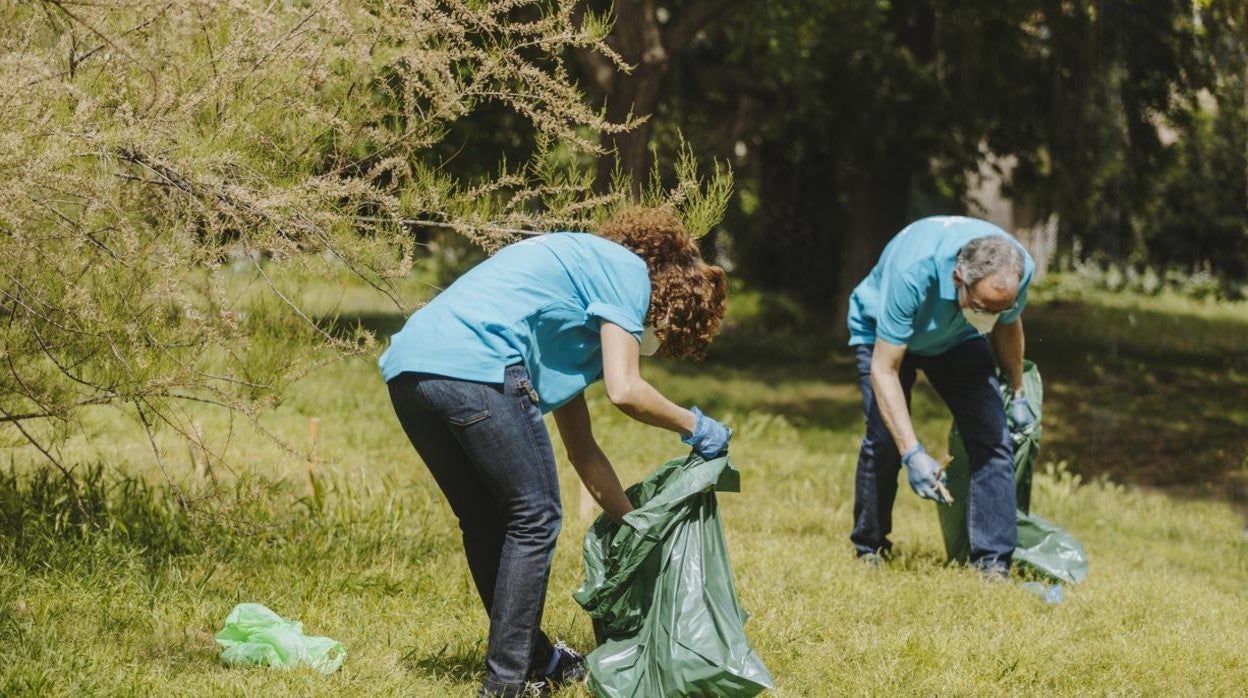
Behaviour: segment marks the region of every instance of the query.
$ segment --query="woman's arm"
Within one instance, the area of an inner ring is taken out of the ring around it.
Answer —
[[[680,433],[682,437],[687,437],[695,431],[697,418],[690,410],[680,407],[666,398],[641,377],[639,369],[639,344],[635,337],[625,329],[604,321],[601,325],[601,339],[603,358],[604,381],[608,398],[616,407],[630,417],[643,423]]]
[[[626,496],[614,468],[593,437],[589,414],[583,395],[579,395],[552,412],[571,463],[589,492],[608,515],[618,522],[633,508]]]

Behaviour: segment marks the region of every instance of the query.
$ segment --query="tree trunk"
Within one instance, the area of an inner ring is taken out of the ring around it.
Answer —
[[[905,213],[909,197],[910,183],[906,177],[899,177],[899,181],[881,181],[864,178],[857,182],[851,194],[850,211],[838,286],[833,307],[832,327],[837,336],[845,336],[847,332],[848,301],[853,290],[877,263],[879,255],[890,240],[906,224]],[[893,171],[904,171],[903,167]]]
[[[653,114],[658,105],[662,83],[673,61],[699,33],[740,0],[698,0],[677,9],[678,15],[663,23],[659,22],[655,0],[619,0],[615,3],[616,19],[608,44],[633,68],[631,73],[620,72],[602,56],[585,51],[575,53],[591,86],[605,102],[607,119],[615,123],[623,123],[630,117],[647,119],[628,132],[603,135],[601,144],[609,153],[599,159],[596,186],[601,191],[608,189],[617,164],[622,173],[631,177],[636,189],[647,180],[650,167],[649,139],[653,131]]]
[[[612,45],[627,62],[635,67],[632,74],[616,74],[606,98],[607,118],[614,123],[622,123],[630,117],[649,117],[654,113],[662,81],[669,67],[669,56],[660,31],[653,0],[621,0],[616,4],[617,18],[612,35]],[[605,149],[616,154],[621,172],[632,177],[635,189],[645,182],[650,165],[648,144],[653,125],[652,117],[630,130],[622,133],[603,135],[602,144]],[[607,190],[617,162],[609,155],[599,159],[596,186],[600,190]]]

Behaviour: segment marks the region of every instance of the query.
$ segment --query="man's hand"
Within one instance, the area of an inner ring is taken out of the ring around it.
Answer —
[[[946,491],[944,478],[940,465],[924,449],[921,444],[917,444],[903,456],[902,463],[907,467],[909,483],[913,491],[921,497],[943,504],[952,503],[942,494]]]
[[[1025,397],[1021,396],[1014,396],[1011,401],[1008,411],[1008,417],[1013,426],[1015,431],[1025,431],[1033,425],[1036,419],[1034,412]]]
[[[694,406],[689,409],[696,416],[696,422],[694,430],[689,437],[682,438],[682,442],[691,446],[696,454],[708,460],[719,456],[726,452],[731,433],[729,428],[702,413],[698,407]]]

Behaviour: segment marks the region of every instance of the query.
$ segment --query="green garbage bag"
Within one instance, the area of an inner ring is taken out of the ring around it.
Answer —
[[[714,492],[739,492],[739,474],[725,457],[705,461],[693,455],[668,462],[647,478],[626,491],[635,508],[620,525],[601,514],[584,538],[585,580],[573,596],[593,619],[599,647],[587,656],[589,688],[597,695],[616,697],[711,696],[752,696],[773,685],[771,676],[744,636],[745,613],[739,606]]]
[[[1086,578],[1088,570],[1087,556],[1082,546],[1068,532],[1051,522],[1033,514],[1025,514],[1020,511],[1017,515],[1018,543],[1013,560],[1020,568],[1044,576],[1074,584],[1080,583]]]
[[[1016,518],[1019,528],[1019,541],[1013,557],[1020,567],[1053,579],[1075,583],[1083,580],[1087,573],[1087,555],[1075,538],[1055,524],[1030,514],[1030,500],[1034,463],[1039,453],[1043,416],[1043,385],[1038,369],[1032,361],[1024,361],[1023,383],[1028,402],[1037,416],[1034,425],[1025,432],[1013,431],[1015,473],[1017,504]],[[952,505],[940,505],[937,509],[947,555],[950,561],[967,562],[970,554],[969,532],[967,526],[967,502],[970,480],[969,457],[955,424],[951,429],[949,437],[949,450],[952,460],[946,471],[948,488],[955,501]],[[1003,408],[1008,408],[1012,395],[1008,380],[1001,375]]]
[[[328,675],[337,670],[346,658],[345,648],[338,642],[326,637],[307,636],[303,634],[302,623],[285,619],[263,605],[252,603],[240,603],[232,610],[225,622],[225,626],[216,636],[216,642],[224,648],[220,657],[229,665],[240,666],[266,665],[270,667],[289,669],[306,666]]]

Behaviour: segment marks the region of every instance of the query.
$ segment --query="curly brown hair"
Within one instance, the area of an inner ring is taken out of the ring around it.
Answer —
[[[599,229],[599,235],[625,247],[643,259],[648,266],[651,285],[650,305],[644,322],[654,328],[661,345],[656,355],[661,357],[703,359],[712,338],[719,330],[724,317],[727,286],[723,268],[705,263],[696,244],[671,209],[635,206],[615,215]]]

